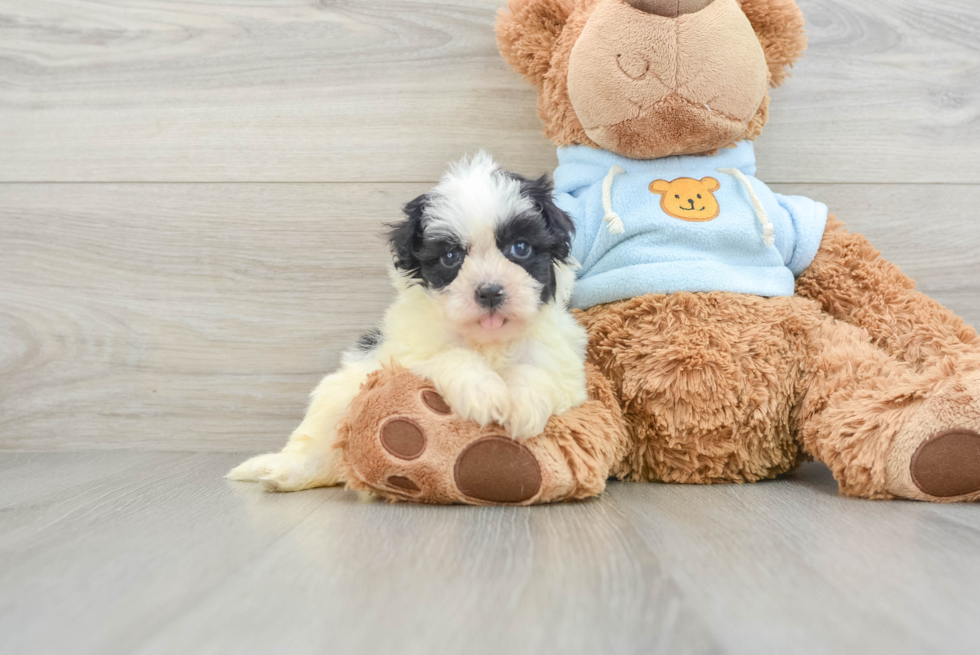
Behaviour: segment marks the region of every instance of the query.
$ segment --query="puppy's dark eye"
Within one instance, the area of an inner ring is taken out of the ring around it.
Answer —
[[[702,197],[701,194],[698,194],[697,197],[699,199],[703,198]]]
[[[676,199],[680,199],[680,196],[679,195],[675,195],[675,196]]]
[[[453,268],[459,265],[462,260],[462,253],[459,248],[446,252],[440,259],[440,263],[447,268]]]
[[[508,254],[517,259],[524,259],[528,257],[532,254],[532,247],[525,241],[519,241],[510,245],[508,249]]]

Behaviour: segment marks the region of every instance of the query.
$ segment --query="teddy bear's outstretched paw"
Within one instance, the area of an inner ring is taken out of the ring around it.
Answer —
[[[523,441],[512,440],[498,424],[484,427],[455,415],[447,402],[428,382],[403,369],[386,368],[373,374],[353,403],[347,418],[338,428],[338,447],[342,449],[341,467],[350,488],[372,492],[390,500],[446,504],[508,504],[525,505],[592,496],[601,492],[621,438],[619,416],[611,417],[609,408],[593,400],[561,417],[554,417],[543,435]]]

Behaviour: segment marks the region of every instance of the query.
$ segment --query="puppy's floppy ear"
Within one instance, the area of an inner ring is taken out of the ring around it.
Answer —
[[[553,197],[553,185],[547,174],[535,180],[527,180],[522,178],[522,192],[534,203],[536,211],[543,217],[547,229],[554,239],[554,245],[552,250],[553,258],[563,262],[567,260],[570,254],[572,236],[575,231],[575,226],[570,216],[556,206]]]
[[[807,39],[803,15],[795,0],[737,0],[753,27],[763,47],[771,77],[771,86],[776,87],[781,85],[789,75],[788,70],[806,49]]]
[[[403,221],[389,225],[388,241],[394,256],[394,264],[397,269],[404,271],[416,277],[420,275],[421,262],[417,254],[422,246],[423,234],[423,221],[424,213],[429,201],[429,196],[424,194],[405,204],[403,211],[406,217]]]
[[[555,45],[573,8],[573,0],[509,0],[507,9],[501,9],[498,15],[496,29],[498,49],[506,61],[532,84],[539,85],[550,67]]]

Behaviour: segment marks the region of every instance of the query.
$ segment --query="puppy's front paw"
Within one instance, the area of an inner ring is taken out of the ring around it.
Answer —
[[[518,392],[512,395],[510,416],[502,423],[510,436],[515,439],[525,439],[539,435],[543,432],[552,414],[551,405],[543,399],[532,393],[524,392]]]
[[[486,374],[477,374],[465,376],[455,381],[452,386],[440,390],[454,412],[464,419],[473,421],[483,427],[493,423],[503,424],[510,414],[511,398],[507,385],[499,375],[492,373]]]

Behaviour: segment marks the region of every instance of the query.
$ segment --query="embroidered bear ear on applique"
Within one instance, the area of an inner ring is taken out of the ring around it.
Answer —
[[[720,213],[720,205],[713,193],[720,188],[720,182],[712,177],[706,177],[700,180],[689,178],[679,178],[672,181],[660,180],[654,181],[649,188],[652,193],[661,195],[661,207],[665,213],[673,217],[690,222],[704,222],[712,220],[718,217]]]

